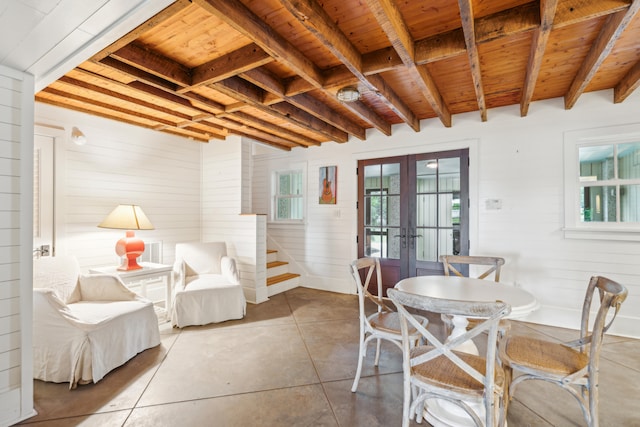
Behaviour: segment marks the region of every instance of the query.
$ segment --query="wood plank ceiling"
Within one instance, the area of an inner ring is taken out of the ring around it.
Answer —
[[[566,109],[572,108],[584,92],[614,88],[612,102],[622,102],[640,85],[640,0],[191,0],[179,0],[37,94],[36,100],[206,142],[235,133],[285,150],[320,145],[326,141],[346,142],[351,136],[365,141],[368,128],[391,136],[393,124],[405,123],[417,132],[423,119],[436,118],[446,127],[455,126],[455,115],[476,110],[483,120],[490,120],[490,108],[519,104],[522,117],[527,115],[535,100],[563,97]],[[356,102],[340,102],[336,97],[338,89],[355,86],[361,95]]]

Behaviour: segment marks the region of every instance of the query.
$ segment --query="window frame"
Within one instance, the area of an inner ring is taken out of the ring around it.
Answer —
[[[616,213],[616,222],[585,222],[580,219],[580,188],[591,186],[580,181],[580,169],[579,148],[587,146],[608,145],[616,145],[640,141],[640,124],[616,126],[565,132],[564,137],[564,218],[564,225],[563,230],[565,238],[578,239],[640,241],[640,222],[618,222],[620,213]],[[598,186],[615,186],[617,194],[621,185],[628,184],[629,180],[614,176],[614,179],[598,181]]]
[[[285,169],[274,170],[272,173],[271,198],[271,222],[279,224],[303,224],[306,219],[306,174],[304,168],[295,166]],[[283,219],[278,218],[278,201],[281,199],[302,199],[302,219],[293,219],[289,218]],[[300,185],[301,194],[297,195],[290,194],[286,196],[281,196],[279,192],[279,179],[281,175],[291,175],[293,174],[300,174],[301,178],[301,187]]]

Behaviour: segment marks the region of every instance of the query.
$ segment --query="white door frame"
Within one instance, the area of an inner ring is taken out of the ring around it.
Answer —
[[[62,247],[65,240],[63,237],[65,232],[63,219],[65,215],[64,204],[64,186],[63,184],[66,159],[65,152],[65,147],[68,137],[64,127],[44,124],[36,124],[34,127],[34,140],[36,135],[40,135],[53,138],[53,166],[50,179],[53,181],[53,217],[51,222],[53,229],[53,240],[50,252],[50,256],[52,256],[66,253],[66,249]]]

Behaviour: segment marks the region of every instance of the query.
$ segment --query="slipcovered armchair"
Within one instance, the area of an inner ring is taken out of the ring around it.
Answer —
[[[180,328],[192,325],[202,325],[243,318],[246,312],[246,300],[240,282],[235,260],[227,255],[226,243],[222,242],[209,242],[205,243],[180,243],[176,245],[174,272],[174,280],[175,284],[171,312],[171,321],[173,326]]]
[[[70,389],[74,389],[78,384],[95,383],[102,379],[107,373],[126,362],[142,351],[160,344],[160,336],[157,317],[152,303],[129,290],[116,275],[81,275],[77,259],[67,256],[38,258],[34,260],[33,294],[33,344],[34,378],[51,382],[69,382]]]

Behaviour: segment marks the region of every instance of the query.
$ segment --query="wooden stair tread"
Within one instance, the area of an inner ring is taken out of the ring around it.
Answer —
[[[287,263],[289,262],[279,261],[275,261],[267,263],[267,269],[281,266],[289,264]]]
[[[276,251],[278,250],[268,249],[267,250],[267,254],[274,253],[278,252]]]
[[[280,275],[267,278],[267,286],[273,285],[284,281],[287,280],[299,277],[301,276],[298,274],[290,273],[286,273]]]

